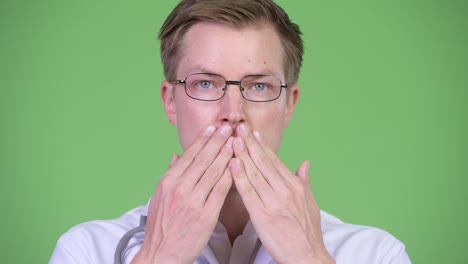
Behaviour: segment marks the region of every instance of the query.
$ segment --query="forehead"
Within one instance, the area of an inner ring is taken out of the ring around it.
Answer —
[[[192,25],[183,38],[182,43],[181,56],[177,71],[178,77],[183,77],[189,74],[199,72],[207,72],[216,73],[228,78],[240,78],[246,75],[255,74],[272,74],[284,81],[283,59],[284,53],[279,36],[273,27],[269,24],[265,24],[241,28],[234,28],[219,23],[203,22]]]

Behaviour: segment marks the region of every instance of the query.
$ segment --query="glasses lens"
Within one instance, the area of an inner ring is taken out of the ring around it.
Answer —
[[[187,95],[193,98],[201,100],[217,100],[222,97],[224,93],[223,89],[226,85],[224,78],[218,75],[212,74],[205,74],[195,74],[189,75],[186,79],[186,83],[185,83]]]
[[[269,101],[274,100],[280,96],[281,90],[281,84],[280,80],[275,77],[267,75],[253,75],[251,76],[247,76],[242,79],[241,84],[243,91],[244,96],[247,100],[263,102],[261,101]]]

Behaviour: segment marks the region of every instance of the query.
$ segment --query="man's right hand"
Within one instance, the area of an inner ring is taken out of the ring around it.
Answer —
[[[150,202],[144,242],[141,249],[132,261],[133,264],[142,263],[193,263],[206,245],[218,220],[219,214],[227,194],[232,185],[232,179],[228,165],[233,155],[232,144],[232,127],[225,125],[216,130],[213,125],[204,129],[182,156],[174,155],[169,168],[160,181]]]

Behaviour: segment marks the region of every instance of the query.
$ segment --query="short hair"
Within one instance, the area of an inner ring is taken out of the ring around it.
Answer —
[[[214,22],[223,24],[238,29],[261,25],[265,23],[272,25],[280,37],[281,44],[284,51],[283,65],[286,76],[286,82],[289,84],[296,84],[302,64],[302,59],[304,51],[303,45],[302,34],[298,25],[292,22],[289,18],[288,14],[279,6],[271,0],[182,0],[174,9],[166,19],[159,33],[159,38],[161,42],[160,51],[166,79],[173,80],[180,77],[175,76],[181,57],[182,52],[181,41],[190,27],[199,22]]]

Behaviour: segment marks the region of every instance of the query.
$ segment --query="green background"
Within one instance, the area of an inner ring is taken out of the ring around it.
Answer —
[[[468,91],[468,3],[460,1],[412,1],[350,2],[278,1],[303,29],[306,51],[300,83],[301,97],[291,124],[286,131],[280,155],[293,171],[303,159],[311,159],[312,184],[321,208],[348,222],[376,226],[389,231],[406,244],[408,253],[414,263],[468,263],[467,195],[468,157]],[[65,1],[61,0],[25,1],[2,1],[0,5],[0,120],[1,229],[1,263],[46,263],[60,235],[76,224],[89,220],[114,218],[134,207],[146,203],[169,162],[172,153],[180,151],[175,130],[166,119],[159,97],[159,83],[163,79],[156,35],[164,19],[175,5],[175,1],[140,0],[136,1]]]

